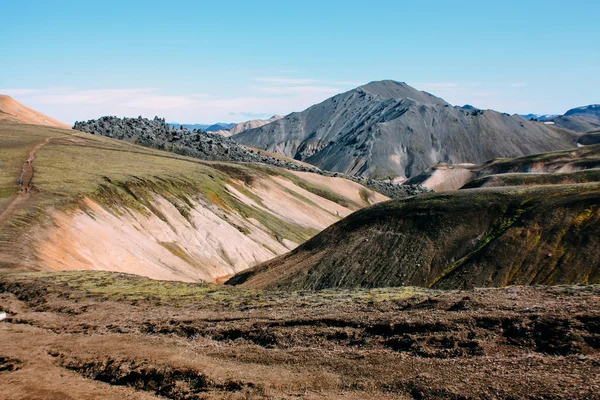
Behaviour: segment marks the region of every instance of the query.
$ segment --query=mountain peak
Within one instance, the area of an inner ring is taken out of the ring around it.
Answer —
[[[401,99],[408,98],[424,104],[430,104],[447,105],[449,104],[442,99],[425,92],[420,91],[403,82],[391,80],[384,80],[380,81],[373,81],[367,84],[360,86],[356,90],[361,91],[386,99]]]

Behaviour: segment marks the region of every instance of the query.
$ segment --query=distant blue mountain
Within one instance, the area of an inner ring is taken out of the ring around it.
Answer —
[[[564,115],[544,115],[532,114],[520,115],[524,118],[529,120],[534,119],[547,124],[552,124],[557,127],[583,133],[595,131],[600,128],[600,104],[591,104],[593,105],[582,106],[568,110]]]
[[[563,115],[568,116],[578,116],[599,121],[600,121],[600,104],[593,104],[590,105],[574,108],[568,111]]]
[[[222,130],[228,130],[232,128],[237,124],[234,123],[216,123],[218,124],[214,124],[206,128],[206,131],[212,132]]]
[[[203,131],[209,131],[228,130],[234,127],[237,123],[221,123],[221,122],[214,124],[183,124],[175,122],[169,122],[168,125],[179,128],[181,126],[189,130],[199,129]]]
[[[518,114],[522,117],[528,120],[534,119],[540,121],[547,121],[552,119],[558,116],[559,115],[547,114],[542,114],[544,115],[536,114]]]

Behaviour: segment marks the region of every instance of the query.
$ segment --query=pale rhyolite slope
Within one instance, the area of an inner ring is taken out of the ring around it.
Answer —
[[[42,125],[70,129],[70,126],[23,105],[9,96],[3,95],[0,94],[0,120],[2,120],[27,124]]]
[[[468,188],[499,186],[540,185],[592,182],[600,180],[600,146],[594,145],[596,137],[591,133],[579,138],[586,144],[574,149],[533,155],[512,159],[496,159],[480,165],[470,164],[440,164],[430,167],[422,173],[410,179],[407,183],[421,185],[439,192]]]
[[[156,195],[153,206],[156,211],[145,214],[130,210],[120,215],[108,211],[96,202],[88,198],[84,200],[84,209],[69,213],[53,212],[54,227],[36,236],[37,254],[44,267],[53,270],[104,270],[139,274],[156,279],[191,281],[215,281],[292,250],[300,243],[284,237],[278,237],[257,219],[244,217],[200,198],[190,200],[193,205],[186,219],[174,204],[163,197]],[[240,201],[269,215],[316,233],[351,213],[351,209],[308,192],[287,179],[280,177],[260,179],[250,186],[243,186],[252,194],[247,196],[231,185],[227,189]],[[373,193],[372,202],[386,200],[383,196]],[[359,188],[355,186],[355,198],[360,203]],[[330,187],[336,185],[335,178],[325,178],[332,181]],[[253,200],[252,195],[260,197]]]
[[[314,183],[282,169],[255,164],[213,163],[137,146],[121,141],[75,131],[12,123],[0,123],[0,148],[10,147],[11,151],[6,153],[7,179],[2,181],[0,194],[7,202],[16,197],[22,197],[18,207],[6,221],[0,221],[0,259],[4,268],[24,268],[38,270],[104,270],[138,274],[157,279],[192,281],[214,281],[289,251],[329,225],[360,208],[387,198],[355,183],[337,178],[327,178],[321,183]],[[45,144],[38,149],[34,162],[33,193],[19,194],[15,184],[27,152],[40,142]]]

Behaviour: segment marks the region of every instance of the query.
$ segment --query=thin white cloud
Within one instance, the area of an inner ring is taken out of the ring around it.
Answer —
[[[253,79],[255,81],[262,82],[280,85],[297,85],[312,84],[318,82],[318,80],[305,78],[301,79],[296,78],[276,77],[258,77]]]
[[[37,89],[17,88],[9,88],[5,89],[0,89],[0,94],[5,94],[11,96],[27,96],[41,91]]]
[[[342,89],[333,87],[325,86],[278,86],[256,87],[251,87],[258,92],[272,94],[287,95],[291,94],[304,93],[312,93],[335,94],[340,93]]]
[[[121,104],[122,107],[133,108],[137,108],[159,110],[164,110],[178,108],[183,108],[193,106],[198,103],[194,97],[177,96],[151,95],[130,100]]]
[[[196,94],[185,96],[159,95],[157,89],[149,88],[130,88],[128,89],[112,89],[90,90],[60,89],[50,89],[46,90],[32,89],[9,89],[2,91],[13,96],[18,96],[28,103],[55,105],[70,105],[74,106],[95,105],[102,105],[111,104],[119,107],[134,108],[145,108],[158,110],[192,106],[196,103],[197,99],[203,99],[209,97],[207,94]]]
[[[517,88],[526,87],[527,85],[527,83],[521,82],[517,82],[509,84],[510,87]]]
[[[71,88],[49,89],[15,89],[0,91],[15,97],[24,104],[60,120],[70,123],[79,120],[91,119],[109,115],[134,117],[140,115],[151,118],[156,115],[164,117],[168,120],[195,123],[221,121],[235,118],[236,122],[246,121],[248,115],[271,116],[277,114],[287,114],[293,111],[300,111],[333,95],[339,93],[342,89],[327,86],[291,84],[289,85],[267,85],[256,88],[248,87],[245,96],[233,97],[218,97],[205,94],[175,95],[171,93],[167,94],[153,88],[138,88],[90,90],[80,90]]]
[[[136,88],[134,89],[112,89],[90,90],[61,89],[33,90],[29,93],[21,92],[21,96],[26,97],[27,101],[38,104],[69,105],[95,105],[134,99],[150,95],[156,89],[148,88]],[[13,91],[14,95],[19,95]],[[10,94],[12,92],[6,91]]]
[[[356,87],[361,86],[365,84],[365,82],[349,81],[335,81],[330,83],[336,85],[351,86]]]

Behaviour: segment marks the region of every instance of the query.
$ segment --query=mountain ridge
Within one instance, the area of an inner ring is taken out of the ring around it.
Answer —
[[[574,147],[577,140],[576,134],[491,110],[472,110],[452,106],[443,100],[428,93],[419,91],[401,82],[387,80],[370,83],[332,97],[301,112],[295,112],[275,122],[234,135],[233,139],[245,145],[285,155],[314,165],[320,168],[352,175],[402,180],[420,173],[430,166],[442,162],[458,163],[463,162],[481,163],[495,157],[515,157],[540,152]]]

